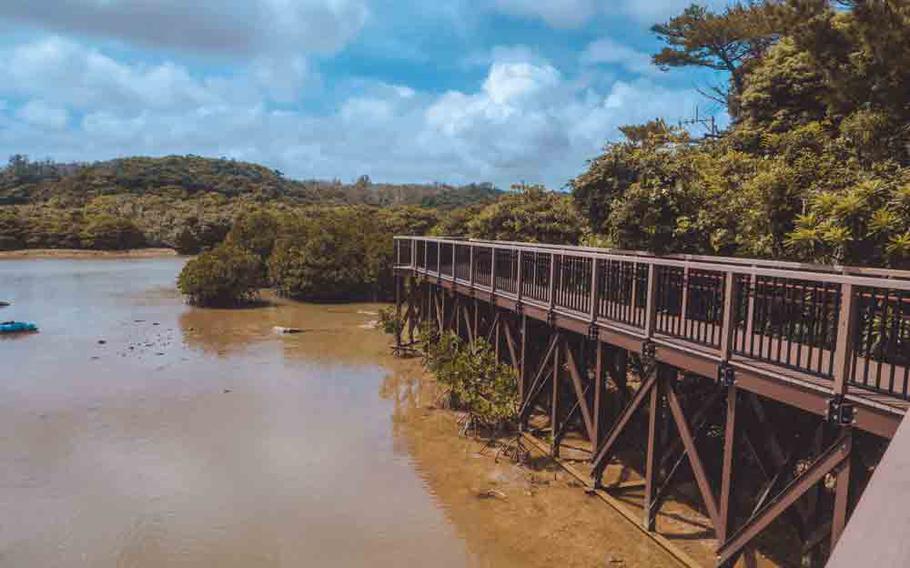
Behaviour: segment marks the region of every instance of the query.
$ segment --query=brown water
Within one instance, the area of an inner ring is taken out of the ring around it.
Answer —
[[[385,338],[358,327],[373,319],[371,306],[318,307],[299,304],[240,311],[197,310],[184,306],[172,285],[181,259],[136,260],[28,260],[0,262],[0,296],[14,304],[2,312],[3,319],[28,319],[40,323],[42,333],[0,340],[0,563],[5,566],[256,566],[411,564],[432,557],[442,565],[465,565],[471,558],[406,454],[396,450],[391,431],[391,403],[378,396],[384,374]],[[300,326],[306,333],[279,337],[271,328],[276,325]]]
[[[584,500],[582,491],[566,487],[535,497],[517,467],[465,458],[472,450],[454,436],[451,424],[409,418],[422,401],[417,363],[390,358],[387,338],[370,327],[376,305],[316,306],[284,302],[248,310],[203,310],[185,306],[172,284],[184,260],[162,259],[21,259],[0,261],[0,298],[13,304],[0,310],[0,318],[37,321],[42,332],[0,340],[0,566],[431,566],[591,564],[590,558],[603,559],[604,538],[627,558],[625,565],[670,565],[668,559],[633,530]],[[499,481],[512,500],[477,500],[477,492]],[[304,333],[280,336],[273,326],[301,327]],[[584,540],[576,551],[560,531]],[[533,522],[534,539],[524,537]]]

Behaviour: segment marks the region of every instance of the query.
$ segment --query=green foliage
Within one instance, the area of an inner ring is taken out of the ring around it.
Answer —
[[[278,235],[279,227],[278,220],[273,213],[263,210],[253,210],[240,215],[226,235],[226,242],[242,248],[263,259],[267,258],[271,253]]]
[[[396,313],[396,309],[393,307],[383,307],[378,312],[378,327],[385,333],[391,335],[397,335],[403,330],[404,324],[404,318]]]
[[[327,212],[314,218],[300,215],[288,217],[268,262],[269,276],[279,292],[287,297],[320,301],[333,301],[365,297],[369,290],[369,285],[366,244],[363,238],[363,228],[341,214],[333,212]]]
[[[204,306],[231,306],[250,301],[256,298],[261,281],[260,270],[260,260],[250,252],[236,245],[224,243],[188,261],[178,277],[178,289],[188,297],[191,303]]]
[[[584,241],[659,252],[696,252],[798,259],[803,261],[910,266],[907,249],[910,143],[910,7],[905,1],[831,2],[824,0],[758,1],[732,5],[719,15],[694,6],[654,30],[668,46],[653,58],[660,66],[698,66],[730,72],[733,89],[726,101],[733,123],[720,139],[691,140],[658,121],[622,129],[627,140],[610,145],[571,184],[577,207],[588,219],[592,232]]]
[[[519,403],[515,373],[512,367],[499,362],[491,345],[481,338],[469,345],[452,332],[447,332],[426,343],[426,366],[436,377],[452,405],[468,411],[475,422],[485,427],[497,429],[510,424],[517,418]]]
[[[144,236],[134,223],[128,219],[104,214],[100,214],[87,219],[84,227],[81,232],[82,245],[86,248],[100,250],[111,250],[139,248],[145,244]]]
[[[697,4],[692,5],[666,23],[653,25],[652,30],[667,46],[653,56],[653,62],[663,68],[687,66],[698,66],[730,73],[734,94],[738,94],[742,87],[742,76],[750,63],[760,56],[776,37],[770,3],[755,2],[745,4],[737,3],[729,5],[722,13],[716,14]]]
[[[516,186],[516,191],[502,197],[497,201],[481,209],[468,223],[468,231],[471,237],[486,239],[551,243],[559,244],[564,243],[577,244],[582,233],[584,224],[582,219],[576,211],[570,196],[547,191],[541,186],[522,186]]]

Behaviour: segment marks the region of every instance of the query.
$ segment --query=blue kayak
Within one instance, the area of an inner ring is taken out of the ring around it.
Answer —
[[[0,333],[12,333],[35,332],[39,330],[36,324],[28,322],[8,321],[0,323]]]

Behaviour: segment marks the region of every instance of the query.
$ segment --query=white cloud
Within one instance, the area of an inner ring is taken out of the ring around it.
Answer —
[[[501,50],[478,87],[435,94],[398,84],[361,82],[355,93],[338,101],[336,110],[315,115],[295,107],[277,111],[268,101],[272,94],[257,85],[258,78],[199,76],[176,64],[131,64],[74,43],[56,39],[17,47],[8,67],[0,69],[0,99],[35,101],[0,113],[0,154],[24,153],[64,160],[93,160],[125,155],[195,154],[230,157],[259,162],[279,169],[291,176],[352,179],[364,172],[379,181],[492,181],[504,187],[521,180],[559,187],[582,170],[586,159],[596,156],[605,142],[618,136],[617,126],[663,116],[671,120],[686,114],[699,98],[694,91],[668,89],[646,77],[633,81],[616,81],[596,89],[565,75],[553,65],[533,56],[523,60],[515,50]]]
[[[650,25],[656,23],[662,22],[680,13],[686,8],[693,4],[693,0],[622,0],[620,8],[624,14],[631,17],[644,24]],[[700,0],[696,3],[715,10],[721,10],[733,0]]]
[[[117,61],[95,50],[61,38],[52,37],[44,40],[19,46],[2,56],[7,64],[0,69],[0,89],[14,94],[38,96],[56,104],[80,108],[108,107],[113,108],[160,108],[194,106],[214,103],[217,97],[207,88],[192,78],[186,69],[171,63],[155,65],[128,65]]]
[[[495,7],[504,13],[516,16],[539,18],[554,28],[577,28],[587,23],[598,14],[606,14],[630,17],[638,23],[644,25],[649,25],[663,21],[678,14],[687,7],[692,4],[692,0],[618,0],[608,3],[595,0],[493,0]],[[730,0],[702,0],[698,3],[714,9],[722,9]]]
[[[585,64],[612,64],[619,65],[634,73],[642,75],[648,75],[656,73],[659,69],[651,64],[651,58],[648,54],[639,51],[627,45],[622,44],[608,37],[604,37],[589,44],[581,55],[581,61]]]
[[[588,21],[597,12],[598,4],[597,0],[495,0],[498,8],[505,13],[513,15],[539,17],[553,27],[562,28],[573,28],[578,27]]]
[[[66,109],[52,105],[40,100],[32,100],[21,106],[17,113],[17,117],[23,121],[31,125],[42,128],[53,129],[60,129],[66,127],[69,117]]]
[[[52,31],[117,38],[150,46],[218,53],[245,54],[280,51],[288,48],[306,52],[332,52],[341,48],[357,34],[367,20],[368,11],[364,0],[155,0],[30,0],[22,2],[0,2],[0,17]]]

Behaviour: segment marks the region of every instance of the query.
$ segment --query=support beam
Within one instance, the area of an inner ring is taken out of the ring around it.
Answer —
[[[584,387],[582,383],[582,379],[571,348],[567,341],[563,341],[563,349],[571,380],[580,409],[584,424],[589,440],[594,440],[596,437],[594,423],[589,409]]]
[[[593,473],[595,481],[599,483],[599,478],[602,473],[607,461],[611,455],[615,444],[619,436],[625,429],[634,414],[640,407],[655,384],[657,380],[657,375],[652,373],[644,382],[632,398],[612,427],[603,444],[598,450],[593,460]]]
[[[534,401],[542,390],[546,382],[545,377],[549,362],[558,343],[558,334],[553,333],[550,342],[544,356],[542,357],[530,389],[529,388],[527,397],[522,402],[522,406],[519,412],[519,416],[520,420],[526,420]]]
[[[676,393],[672,380],[665,380],[664,385],[666,389],[669,405],[674,421],[687,453],[690,465],[696,480],[697,485],[702,496],[709,517],[715,529],[719,524],[719,515],[717,503],[714,495],[705,469],[684,413]]]
[[[790,482],[785,489],[775,497],[761,510],[734,532],[718,550],[718,564],[732,563],[745,546],[749,543],[789,507],[845,460],[849,458],[853,437],[843,431],[834,443],[805,470]]]
[[[509,355],[511,364],[517,375],[520,373],[520,369],[517,351],[512,331],[510,322],[508,318],[503,318],[500,322],[504,331],[505,341]]]

